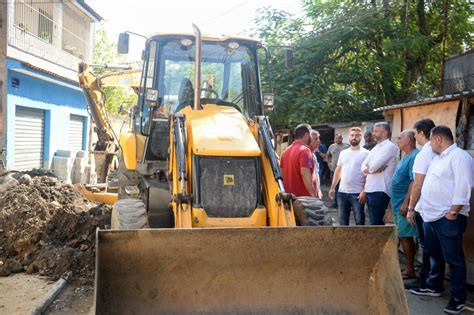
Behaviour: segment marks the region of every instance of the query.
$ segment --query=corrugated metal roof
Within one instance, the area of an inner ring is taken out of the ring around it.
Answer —
[[[474,96],[474,89],[469,90],[454,94],[437,96],[438,97],[425,98],[409,102],[385,106],[373,109],[374,112],[387,110],[392,109],[402,108],[415,106],[426,105],[446,101],[461,99],[467,97]]]
[[[357,126],[362,125],[362,122],[336,122],[332,123],[328,123],[328,126],[332,128],[341,128]]]
[[[470,50],[454,55],[451,56],[444,61],[448,61],[455,58],[460,58],[458,57],[463,56],[469,54],[474,53],[474,49],[470,49]]]

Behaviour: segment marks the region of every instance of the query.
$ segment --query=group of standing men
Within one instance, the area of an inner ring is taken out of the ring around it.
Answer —
[[[332,157],[329,161],[333,174],[329,196],[337,199],[340,225],[349,225],[350,212],[352,211],[357,225],[365,225],[365,216],[364,207],[367,202],[370,225],[384,225],[384,217],[390,201],[397,232],[407,261],[406,268],[401,272],[404,279],[415,278],[414,264],[415,248],[414,236],[418,238],[423,250],[423,265],[419,277],[419,287],[410,289],[410,292],[417,295],[440,296],[443,289],[444,270],[445,262],[449,263],[451,275],[451,299],[443,311],[454,314],[462,312],[466,298],[465,286],[466,278],[466,266],[462,245],[463,234],[466,229],[473,175],[472,160],[471,156],[455,144],[451,130],[445,126],[435,126],[431,119],[424,119],[417,122],[413,130],[406,130],[399,134],[397,145],[392,142],[390,125],[384,121],[374,124],[373,135],[376,141],[376,146],[369,142],[367,148],[361,147],[362,131],[357,127],[350,129],[348,148],[342,148],[342,136],[337,135],[333,146],[328,149],[327,155]],[[295,131],[295,142],[282,154],[281,161],[285,190],[298,196],[306,196],[321,197],[317,168],[317,161],[314,154],[319,146],[319,134],[306,124],[300,124]],[[421,151],[416,148],[416,142],[422,147]],[[403,158],[398,161],[399,151]]]
[[[407,210],[407,218],[411,225],[415,225],[415,220],[418,220],[419,241],[423,244],[425,258],[423,263],[425,271],[420,282],[420,287],[409,290],[415,295],[440,296],[443,288],[445,261],[450,267],[450,285],[451,299],[443,311],[454,314],[459,313],[465,308],[466,294],[466,265],[462,245],[463,235],[466,229],[470,206],[470,198],[473,178],[472,173],[472,159],[470,155],[455,144],[451,130],[445,126],[435,126],[431,120],[426,119],[415,123],[416,139],[424,146],[415,159],[413,170],[415,177],[412,184]]]
[[[355,219],[357,225],[364,225],[365,221],[364,208],[366,202],[368,204],[370,225],[383,225],[385,213],[387,207],[390,201],[392,176],[397,165],[397,159],[398,149],[390,140],[390,127],[388,123],[382,122],[374,125],[374,130],[373,135],[378,142],[370,151],[360,146],[362,135],[361,129],[357,127],[351,128],[349,136],[350,148],[346,150],[342,150],[337,160],[329,196],[337,199],[340,217],[340,225],[349,225],[349,219],[350,211],[353,211]]]

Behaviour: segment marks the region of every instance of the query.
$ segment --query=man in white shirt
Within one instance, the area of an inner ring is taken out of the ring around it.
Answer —
[[[422,148],[415,159],[413,167],[414,180],[410,194],[410,200],[408,206],[407,220],[412,226],[416,225],[417,233],[417,239],[422,251],[422,265],[419,276],[417,287],[413,286],[411,288],[412,294],[417,294],[417,291],[424,291],[430,293],[430,296],[440,296],[443,289],[443,281],[440,283],[433,283],[433,279],[444,279],[445,269],[445,262],[443,257],[431,257],[425,247],[424,240],[423,220],[421,216],[422,208],[419,202],[422,186],[427,172],[432,160],[436,155],[433,151],[430,144],[430,137],[431,131],[435,126],[434,122],[428,118],[416,122],[414,126],[416,141]],[[410,288],[408,283],[406,289]],[[430,276],[432,280],[427,280]]]
[[[450,268],[450,282],[451,298],[448,304],[444,309],[445,312],[455,314],[462,312],[465,306],[466,294],[465,288],[466,278],[466,264],[462,246],[463,234],[465,232],[470,208],[470,199],[472,183],[472,159],[470,155],[455,144],[451,130],[445,126],[437,126],[431,130],[431,146],[437,156],[432,160],[424,181],[421,194],[422,217],[424,222],[425,246],[432,257],[444,257]],[[429,295],[420,288],[415,294],[420,295]],[[433,279],[430,276],[429,281],[439,282],[443,279]],[[412,294],[417,290],[411,290]]]
[[[374,130],[373,134],[378,144],[371,150],[369,154],[363,162],[361,166],[361,170],[366,176],[365,190],[367,203],[369,212],[370,225],[384,225],[383,219],[390,200],[391,188],[391,179],[397,164],[398,147],[389,140],[391,133],[390,125],[386,122],[379,122],[374,125]]]
[[[338,160],[329,194],[330,198],[333,199],[335,194],[337,184],[340,180],[339,190],[337,194],[339,213],[339,225],[349,225],[350,212],[352,208],[356,225],[365,225],[365,215],[364,211],[365,197],[364,189],[365,177],[361,170],[361,165],[369,153],[369,151],[360,147],[362,132],[360,128],[356,127],[350,129],[350,134],[349,138],[351,147],[341,151]]]

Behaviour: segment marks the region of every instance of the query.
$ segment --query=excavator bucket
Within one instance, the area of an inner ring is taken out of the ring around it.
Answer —
[[[218,313],[247,314],[287,313],[298,314],[408,314],[407,306],[398,262],[396,234],[394,227],[295,227],[287,228],[158,229],[121,231],[98,231],[95,304],[95,313],[100,314]]]
[[[86,189],[83,184],[75,184],[74,186],[76,190],[88,199],[94,202],[110,204],[112,205],[116,202],[118,198],[118,194],[116,193],[105,193],[107,192],[99,193],[95,193]]]

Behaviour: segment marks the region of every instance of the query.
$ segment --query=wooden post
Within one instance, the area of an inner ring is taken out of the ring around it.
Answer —
[[[465,149],[467,148],[467,146],[469,138],[469,133],[470,107],[468,102],[468,98],[463,98],[461,101],[461,110],[460,114],[459,121],[456,127],[456,142],[460,148]]]

